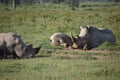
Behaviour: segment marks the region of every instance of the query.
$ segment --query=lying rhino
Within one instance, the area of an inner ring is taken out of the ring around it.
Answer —
[[[81,29],[79,36],[78,34],[76,38],[72,35],[71,36],[72,42],[74,43],[72,47],[75,48],[84,49],[88,49],[89,50],[93,48],[98,46],[104,42],[107,41],[111,44],[115,44],[116,40],[116,39],[112,31],[108,29],[104,28],[98,28],[91,26],[87,26],[84,28],[80,27]]]
[[[53,34],[50,38],[50,44],[58,46],[69,47],[72,43],[71,38],[67,35],[61,32],[60,32]]]
[[[20,36],[15,33],[9,32],[11,33],[1,33],[0,36],[0,57],[3,58],[10,57],[11,56],[15,58],[17,57],[20,58],[30,58],[35,56],[35,53],[36,55],[42,46],[41,44],[40,46],[36,48],[32,48],[32,45],[28,45],[28,46],[23,42]]]

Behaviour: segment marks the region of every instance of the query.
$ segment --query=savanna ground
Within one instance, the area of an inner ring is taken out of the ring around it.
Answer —
[[[16,10],[12,10],[12,5],[4,6],[5,5],[0,5],[0,32],[16,32],[20,35],[21,35],[23,40],[26,44],[30,44],[30,43],[34,44],[34,47],[38,46],[39,44],[43,43],[43,46],[41,50],[36,56],[35,58],[29,59],[6,59],[0,60],[0,80],[120,80],[120,25],[120,4],[112,3],[80,3],[80,6],[74,11],[70,10],[70,9],[68,5],[60,4],[51,4],[23,5],[19,5]],[[53,46],[49,44],[49,38],[53,33],[58,32],[63,32],[69,35],[71,31],[74,35],[79,34],[80,29],[79,28],[80,25],[95,25],[93,26],[108,28],[112,30],[116,37],[116,45],[111,45],[107,43],[107,42],[92,50],[87,51],[79,50],[75,50],[59,47]]]

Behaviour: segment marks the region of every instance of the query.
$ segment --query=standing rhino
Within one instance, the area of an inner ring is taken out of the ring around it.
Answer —
[[[9,56],[15,57],[16,59],[16,57],[21,58],[28,58],[36,56],[34,55],[37,54],[40,49],[42,46],[41,44],[40,46],[36,48],[32,48],[32,45],[27,45],[29,46],[25,45],[25,44],[22,40],[20,36],[15,33],[11,32],[9,33],[1,33],[0,36],[0,56],[1,58],[5,58]]]
[[[89,50],[93,48],[98,46],[104,42],[107,41],[111,44],[115,44],[116,40],[116,39],[112,31],[108,29],[104,28],[98,28],[91,26],[87,26],[84,28],[80,27],[81,30],[79,36],[78,34],[76,38],[72,36],[74,35],[71,35],[72,42],[74,43],[72,47],[75,48],[84,49],[88,49]]]
[[[50,38],[50,44],[58,46],[68,47],[73,44],[70,42],[72,42],[70,37],[67,35],[61,32],[60,32],[53,34]]]

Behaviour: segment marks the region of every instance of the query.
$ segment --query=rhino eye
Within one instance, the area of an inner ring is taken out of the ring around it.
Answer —
[[[60,41],[56,41],[59,43],[60,43]]]
[[[52,42],[52,40],[49,41]]]

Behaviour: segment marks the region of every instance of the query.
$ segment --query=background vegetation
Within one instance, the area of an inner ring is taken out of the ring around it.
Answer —
[[[80,3],[78,8],[74,10],[75,11],[71,10],[69,6],[64,4],[53,4],[47,3],[43,4],[23,5],[21,5],[17,6],[16,10],[12,8],[12,4],[6,5],[0,5],[0,32],[16,32],[20,35],[21,35],[23,40],[26,44],[30,44],[30,43],[34,44],[34,47],[38,46],[39,44],[43,43],[43,46],[41,50],[36,57],[37,58],[30,59],[26,59],[14,60],[10,59],[4,60],[0,60],[0,79],[3,80],[57,80],[119,80],[120,78],[120,62],[119,64],[120,58],[120,53],[119,55],[120,47],[120,26],[119,28],[120,22],[120,4],[118,3],[111,3],[113,2],[105,3],[100,3],[86,2],[84,3]],[[103,44],[97,48],[93,50],[88,51],[76,50],[64,49],[60,47],[52,46],[49,44],[49,40],[50,36],[56,32],[63,32],[69,35],[71,31],[74,35],[79,34],[80,30],[79,27],[80,25],[84,26],[85,25],[93,25],[97,27],[99,27],[108,28],[112,30],[116,37],[116,41],[117,45],[110,45],[106,43]]]

